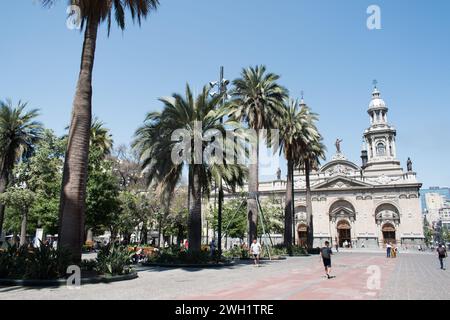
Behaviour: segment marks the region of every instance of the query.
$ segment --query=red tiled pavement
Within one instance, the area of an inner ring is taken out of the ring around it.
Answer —
[[[205,299],[236,300],[267,300],[271,299],[280,300],[334,299],[338,300],[357,299],[374,299],[379,298],[380,292],[388,280],[398,260],[388,259],[381,255],[338,256],[338,255],[333,258],[333,266],[332,273],[337,278],[327,279],[324,275],[323,266],[318,257],[310,260],[310,265],[291,269],[288,273],[260,278],[256,281],[249,279],[245,282],[231,283],[226,287],[197,296],[186,296],[181,299],[201,300]],[[369,289],[367,283],[371,273],[367,271],[369,266],[375,266],[379,268],[380,289]],[[261,266],[255,272],[263,271]]]

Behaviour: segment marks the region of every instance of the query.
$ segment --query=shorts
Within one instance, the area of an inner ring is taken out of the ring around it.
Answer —
[[[331,267],[331,258],[323,258],[323,263],[325,267]]]
[[[260,254],[253,254],[254,259],[257,259],[259,255]]]

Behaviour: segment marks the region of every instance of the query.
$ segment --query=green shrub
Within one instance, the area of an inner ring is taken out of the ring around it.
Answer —
[[[96,271],[101,274],[115,275],[119,275],[128,274],[132,271],[131,265],[132,261],[131,260],[133,253],[129,252],[127,247],[118,246],[113,244],[112,245],[108,245],[101,249],[98,253],[96,261],[97,265],[96,267]]]
[[[231,258],[232,259],[236,258],[243,259],[247,259],[249,258],[249,254],[248,250],[240,247],[238,247],[237,246],[232,248],[231,249],[224,252],[224,256],[227,258]]]
[[[87,272],[96,271],[97,269],[98,264],[97,260],[90,259],[92,260],[82,260],[80,267],[82,271],[89,271]]]
[[[309,248],[307,251],[308,254],[315,255],[319,255],[320,253],[320,248]]]
[[[211,256],[210,252],[206,251],[192,252],[194,251],[187,251],[183,249],[176,246],[172,246],[174,247],[165,248],[158,251],[148,257],[148,261],[153,263],[170,264],[205,264],[219,261],[218,256]]]
[[[7,249],[0,253],[0,278],[21,279],[33,279],[42,280],[55,279],[65,277],[67,268],[70,263],[70,255],[67,251],[54,249],[51,245],[41,243],[40,247],[36,248],[24,246],[19,247],[15,245],[11,246],[9,245]]]
[[[302,247],[295,245],[288,247],[287,247],[283,245],[276,245],[272,248],[271,253],[273,255],[280,255],[299,256],[306,255],[308,254],[307,250],[303,247]]]

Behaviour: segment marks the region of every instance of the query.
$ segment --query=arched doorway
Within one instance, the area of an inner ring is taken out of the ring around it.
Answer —
[[[394,226],[390,223],[385,223],[382,228],[383,240],[384,244],[391,243],[391,244],[395,244],[396,242],[396,230]]]
[[[349,222],[345,220],[342,220],[338,222],[337,226],[338,242],[340,247],[344,247],[345,245],[350,246],[351,244],[351,227]]]
[[[306,224],[302,223],[298,225],[297,230],[298,243],[301,247],[305,247],[307,244],[307,235],[308,227]]]

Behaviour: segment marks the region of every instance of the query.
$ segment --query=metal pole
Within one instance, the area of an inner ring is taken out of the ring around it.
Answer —
[[[223,192],[223,188],[222,180],[221,176],[218,182],[218,254],[220,258],[222,255],[222,220],[223,200],[224,196]],[[219,94],[225,95],[222,98],[222,106],[225,104],[226,87],[224,83],[224,68],[222,65],[220,68],[219,88]],[[223,118],[221,118],[219,122],[223,123]]]
[[[271,259],[271,254],[270,247],[267,243],[267,235],[269,238],[271,246],[273,246],[272,237],[271,239],[270,233],[266,233],[264,221],[265,220],[264,217],[263,212],[259,199],[258,194],[255,194],[256,201],[258,206],[258,211],[259,211],[261,223],[262,223],[263,235],[265,235],[265,241],[264,241],[268,251],[269,259],[270,261]]]
[[[295,192],[294,188],[295,188],[294,180],[294,176],[295,166],[294,169],[292,171],[291,181],[292,185],[292,197],[291,195],[292,200],[291,207],[292,217],[293,227],[292,236],[292,240],[293,240],[291,245],[295,246],[296,244],[296,231],[295,212]]]

